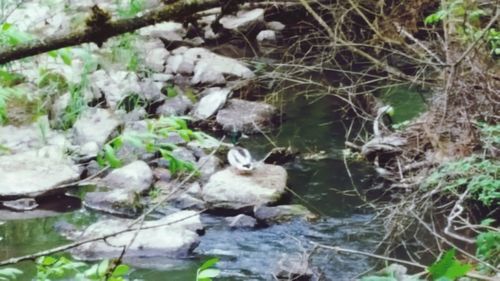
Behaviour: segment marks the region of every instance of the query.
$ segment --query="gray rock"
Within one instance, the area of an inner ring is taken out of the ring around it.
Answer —
[[[140,194],[148,190],[151,185],[153,181],[153,173],[149,166],[145,162],[141,161],[135,161],[125,166],[120,168],[113,171],[104,178],[102,179],[101,183],[105,186],[111,189],[118,189],[124,192],[135,192]]]
[[[200,176],[202,181],[207,181],[210,177],[213,174],[219,170],[220,170],[222,162],[219,158],[213,155],[208,155],[200,158],[196,164],[199,170],[201,175]]]
[[[202,92],[203,97],[200,100],[195,106],[192,113],[193,117],[200,120],[203,120],[208,118],[215,114],[225,103],[228,97],[231,93],[231,90],[227,88],[222,88],[217,87],[213,88],[209,88]]]
[[[288,255],[284,255],[282,259],[280,259],[277,265],[274,275],[280,280],[285,280],[308,281],[318,281],[320,274],[314,271],[309,262],[307,255],[295,256]]]
[[[183,210],[187,209],[194,210],[200,210],[205,209],[206,205],[205,202],[186,193],[183,193],[168,202],[172,203],[176,208]]]
[[[159,82],[155,81],[151,78],[148,78],[140,82],[141,91],[141,95],[144,99],[150,103],[160,102],[164,100],[165,98],[161,91],[162,85],[163,87],[163,82]]]
[[[70,251],[76,258],[84,260],[100,260],[106,258],[112,258],[120,255],[124,246],[130,245],[125,253],[125,260],[132,258],[165,257],[178,258],[183,257],[187,257],[191,252],[199,243],[199,237],[196,231],[203,229],[199,214],[193,211],[181,211],[155,221],[147,221],[142,224],[143,227],[148,228],[138,231],[129,231],[106,239],[106,241],[100,240],[82,245]],[[108,234],[115,233],[126,229],[132,222],[132,220],[120,219],[112,219],[97,222],[89,226],[78,238],[82,240],[98,237]]]
[[[22,198],[16,200],[6,201],[2,202],[2,205],[10,209],[12,209],[18,211],[27,211],[32,210],[38,207],[39,206],[34,198]]]
[[[185,115],[193,106],[193,104],[185,95],[179,94],[174,97],[166,97],[164,103],[156,110],[156,114],[165,116],[178,115],[176,116]]]
[[[312,219],[317,217],[305,207],[298,204],[292,205],[283,205],[272,207],[265,206],[263,205],[254,207],[254,214],[257,219],[269,222],[280,222],[289,220],[295,218],[299,218]]]
[[[196,161],[196,159],[192,152],[188,149],[184,147],[177,147],[171,152],[174,157],[178,159],[183,161],[193,163],[193,165]]]
[[[14,153],[23,152],[32,149],[37,149],[47,145],[54,145],[63,148],[70,146],[69,142],[64,135],[50,129],[47,119],[42,117],[36,122],[30,125],[17,127],[12,125],[0,127],[0,147],[4,148],[6,152],[14,154]],[[0,156],[3,150],[0,150]]]
[[[239,209],[244,207],[261,205],[276,202],[285,192],[287,177],[287,172],[283,167],[279,166],[264,164],[259,164],[251,174],[247,175],[242,175],[231,168],[227,168],[212,175],[207,183],[203,188],[203,198],[211,207],[216,208]]]
[[[271,21],[266,23],[267,28],[268,28],[275,31],[282,31],[285,27],[286,26],[282,23],[278,21]]]
[[[83,145],[89,142],[93,142],[97,143],[99,147],[103,146],[122,123],[119,119],[112,114],[109,110],[98,108],[90,108],[82,113],[73,126],[73,139],[75,144]]]
[[[242,30],[248,26],[256,22],[262,22],[264,19],[264,9],[259,8],[248,11],[239,11],[235,16],[231,15],[228,15],[221,18],[220,21],[224,28],[229,29],[238,30]]]
[[[276,41],[276,35],[275,31],[271,30],[263,30],[258,33],[256,38],[258,42],[269,41]]]
[[[163,22],[154,25],[142,28],[138,31],[141,36],[145,36],[153,38],[161,38],[170,41],[182,41],[182,36],[185,32],[181,23],[171,22]]]
[[[233,217],[229,217],[225,218],[231,228],[252,228],[256,226],[257,222],[255,218],[243,214],[239,214],[239,215]]]
[[[34,150],[12,155],[0,156],[0,186],[0,196],[27,196],[34,197],[55,190],[60,185],[78,180],[80,176],[79,168],[66,156],[60,151],[51,151],[59,148],[48,149]]]
[[[169,53],[164,47],[161,47],[150,50],[146,56],[145,63],[145,64],[148,68],[156,72],[162,72],[165,70],[165,66]]]
[[[119,102],[132,93],[141,93],[141,89],[138,77],[134,72],[124,71],[119,71],[107,72],[103,70],[98,70],[90,75],[91,87],[94,92],[102,92],[104,95],[108,105],[112,110],[117,109]]]
[[[258,132],[267,130],[272,124],[273,119],[276,114],[276,107],[260,102],[254,102],[237,99],[230,99],[225,108],[222,109],[217,113],[216,122],[222,126],[224,130],[228,131],[232,130],[233,125],[238,130],[246,134],[258,133]]]
[[[154,178],[159,181],[163,181],[166,182],[170,181],[172,177],[171,173],[168,169],[162,168],[155,168],[153,171]]]
[[[83,201],[83,205],[88,208],[102,212],[120,216],[133,217],[137,215],[142,208],[142,205],[139,200],[139,196],[135,193],[117,189],[112,191],[102,192],[90,192],[86,194]]]

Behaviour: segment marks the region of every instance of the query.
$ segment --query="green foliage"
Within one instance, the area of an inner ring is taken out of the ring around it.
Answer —
[[[121,17],[125,18],[129,18],[135,16],[144,9],[144,0],[128,0],[126,6],[124,7],[120,7],[118,10],[118,15]]]
[[[122,166],[123,162],[118,156],[118,152],[126,143],[134,147],[143,149],[149,153],[159,153],[163,158],[169,162],[169,170],[174,175],[184,172],[191,172],[196,171],[195,164],[181,160],[175,157],[171,152],[177,147],[170,143],[165,143],[164,140],[168,138],[172,133],[176,133],[187,142],[195,139],[203,141],[211,137],[199,132],[195,132],[188,128],[187,122],[185,118],[170,116],[172,117],[162,117],[157,120],[149,120],[146,133],[135,133],[123,134],[108,142],[98,156],[98,161],[101,166],[108,165],[113,168],[117,168]]]
[[[32,36],[15,28],[12,24],[6,23],[4,23],[0,25],[0,46],[16,46],[22,43],[28,42],[28,41],[32,40]]]
[[[3,268],[1,269],[0,270],[0,281],[5,281],[16,280],[18,276],[19,274],[20,276],[23,272],[21,270],[14,268]]]
[[[133,34],[125,34],[120,36],[115,40],[110,41],[111,47],[110,45],[111,51],[111,61],[114,63],[118,63],[121,65],[126,65],[126,69],[130,71],[137,72],[139,69],[139,56],[137,51],[135,47],[135,38]]]
[[[213,277],[214,278],[220,275],[220,270],[218,269],[213,268],[219,260],[218,258],[211,258],[203,263],[197,270],[196,281],[211,281]]]
[[[493,206],[500,198],[500,181],[497,176],[500,172],[500,161],[493,159],[484,159],[473,156],[444,164],[427,178],[423,186],[425,188],[434,188],[444,186],[446,191],[459,192],[459,189],[467,188],[473,199],[481,201],[485,206]]]
[[[36,278],[37,281],[46,281],[63,279],[68,280],[95,281],[122,281],[129,280],[125,278],[129,271],[129,266],[121,264],[115,267],[109,260],[104,260],[89,267],[86,263],[73,261],[64,257],[57,258],[49,256],[40,257],[36,262],[37,271]]]
[[[488,148],[492,148],[500,146],[500,124],[488,125],[490,124],[483,123],[479,123],[478,125],[480,130],[483,147]]]
[[[62,48],[62,49],[51,51],[47,53],[49,56],[55,59],[59,58],[67,65],[71,65],[72,61],[72,57],[71,50],[68,48]]]
[[[36,280],[43,281],[54,279],[59,279],[69,275],[70,274],[74,274],[78,272],[87,265],[85,263],[77,262],[72,261],[64,257],[57,258],[49,256],[45,256],[36,260],[36,267],[37,269]]]
[[[490,16],[492,16],[490,11],[487,11],[480,8],[475,1],[459,0],[455,0],[451,1],[445,1],[446,5],[434,13],[430,14],[424,20],[425,25],[433,25],[438,23],[447,18],[448,20],[453,26],[459,36],[465,41],[473,41],[482,35],[481,19]],[[500,55],[500,33],[493,27],[486,31],[485,39],[492,55]]]
[[[8,122],[7,105],[7,103],[10,99],[15,98],[21,98],[26,95],[25,94],[23,90],[19,88],[3,87],[0,84],[0,125],[2,125]]]
[[[471,265],[467,264],[460,263],[455,257],[455,249],[451,249],[445,253],[440,259],[427,268],[432,277],[436,281],[452,281],[464,276],[472,269]]]
[[[480,259],[491,264],[496,265],[500,264],[500,232],[496,231],[490,231],[484,232],[479,234],[476,239],[477,250],[476,251],[476,256]],[[490,270],[486,267],[482,268],[479,264],[481,270],[485,271]]]
[[[68,90],[68,84],[66,79],[63,74],[42,69],[40,72],[40,77],[38,83],[38,87],[41,88],[47,88],[52,92],[57,91],[58,93],[62,93]]]

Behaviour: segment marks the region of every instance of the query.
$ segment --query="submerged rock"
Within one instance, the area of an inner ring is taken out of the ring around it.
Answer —
[[[153,173],[150,167],[143,161],[135,161],[125,166],[120,168],[113,171],[104,178],[102,179],[101,183],[105,186],[111,189],[118,189],[124,192],[131,192],[142,193],[149,189],[153,181]]]
[[[222,126],[224,130],[228,131],[232,130],[234,126],[237,130],[247,134],[257,133],[258,132],[267,130],[272,124],[273,119],[276,114],[276,107],[260,102],[254,102],[237,99],[230,99],[225,108],[222,109],[217,113],[216,122]]]
[[[124,258],[170,257],[175,258],[184,257],[188,256],[191,252],[199,243],[198,231],[203,229],[199,214],[193,211],[181,211],[155,221],[147,221],[142,224],[143,230],[137,231],[128,231],[112,237],[107,238],[106,241],[100,240],[82,245],[76,248],[71,251],[74,256],[83,260],[99,260],[105,258],[113,258],[120,255],[124,246],[130,245],[125,253]],[[126,230],[133,220],[119,219],[111,219],[97,222],[91,225],[80,235],[79,239],[83,240],[97,237]],[[136,224],[137,228],[140,224]]]
[[[196,104],[192,113],[193,117],[203,120],[208,118],[215,114],[225,103],[227,98],[231,93],[231,89],[226,88],[213,87],[215,88],[209,88],[205,90],[205,91],[201,93],[203,96],[197,104]]]
[[[287,173],[284,167],[266,164],[259,164],[251,174],[247,175],[241,175],[231,168],[227,168],[212,175],[202,191],[203,199],[213,208],[238,209],[245,207],[260,205],[276,202],[285,192],[287,177]]]
[[[73,127],[73,133],[74,143],[81,145],[84,145],[89,142],[93,142],[97,143],[99,147],[102,147],[110,137],[115,130],[121,125],[121,121],[108,110],[99,108],[91,108],[81,114],[80,118],[75,123]]]
[[[233,217],[229,217],[225,218],[231,228],[251,228],[255,227],[257,223],[256,219],[250,216],[242,214]]]
[[[254,209],[254,214],[257,219],[269,222],[279,222],[286,221],[295,218],[313,219],[317,216],[303,206],[298,204],[293,205],[283,205],[271,207],[267,206],[256,206]]]
[[[35,199],[31,198],[22,198],[16,200],[6,201],[2,202],[2,205],[10,209],[12,209],[18,211],[27,211],[32,210],[38,207],[39,206]]]
[[[137,193],[124,191],[117,189],[112,191],[102,192],[90,192],[86,194],[82,204],[87,208],[110,214],[119,216],[132,217],[136,216],[142,208],[142,205],[139,200]]]
[[[58,188],[59,185],[78,180],[80,177],[80,172],[78,166],[74,164],[71,160],[60,151],[55,151],[60,149],[52,147],[46,149],[34,150],[12,155],[0,156],[0,197],[7,196],[29,196],[31,197],[38,196]]]

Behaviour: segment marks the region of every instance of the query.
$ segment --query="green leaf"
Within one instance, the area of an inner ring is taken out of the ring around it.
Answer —
[[[129,266],[122,264],[121,264],[117,266],[113,272],[112,275],[114,277],[122,276],[127,274],[129,270]]]
[[[97,271],[98,276],[105,276],[109,266],[109,260],[105,259],[107,260],[103,260],[98,266]]]
[[[212,258],[208,260],[203,263],[199,268],[200,271],[207,269],[213,266],[218,262],[219,262],[220,259],[218,258]]]
[[[463,264],[458,261],[455,257],[455,249],[451,249],[444,254],[441,259],[437,261],[428,268],[428,270],[434,280],[445,281],[451,281],[455,280],[459,277],[465,276],[467,272],[469,272],[472,267],[468,264]]]
[[[114,149],[110,144],[106,144],[104,147],[104,157],[107,163],[113,168],[117,168],[122,166],[122,164],[121,160],[117,157]]]
[[[12,279],[16,278],[16,275],[21,275],[23,272],[20,270],[16,268],[2,268],[4,269],[0,269],[0,276],[4,276]],[[9,279],[4,279],[7,280]]]
[[[220,275],[220,270],[218,269],[214,269],[211,268],[207,269],[200,271],[198,275],[198,279],[209,278],[211,278],[216,277]]]

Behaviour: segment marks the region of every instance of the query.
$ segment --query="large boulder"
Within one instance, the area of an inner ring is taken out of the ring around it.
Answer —
[[[153,173],[150,167],[143,161],[135,161],[125,166],[120,168],[113,171],[104,178],[102,179],[101,184],[111,189],[118,189],[123,190],[124,193],[128,191],[138,193],[142,193],[149,189],[153,181]]]
[[[108,110],[99,108],[92,108],[83,112],[79,118],[75,123],[73,127],[73,139],[75,144],[83,145],[89,142],[95,142],[100,148],[107,142],[110,137],[118,128],[121,124],[121,121]]]
[[[227,102],[226,107],[218,111],[216,118],[217,123],[221,125],[225,131],[230,131],[234,128],[246,134],[258,133],[258,132],[267,130],[271,125],[276,113],[276,109],[275,107],[262,102],[254,102],[237,99],[232,99]]]
[[[120,256],[124,246],[128,246],[124,259],[133,258],[164,257],[178,258],[188,256],[191,252],[199,243],[198,231],[203,229],[199,214],[193,211],[181,211],[155,221],[147,221],[142,224],[136,224],[135,227],[141,226],[147,229],[129,231],[110,237],[105,240],[99,240],[82,245],[72,250],[72,254],[76,257],[83,260],[98,260],[106,258],[112,258]],[[97,222],[91,225],[82,232],[79,236],[79,240],[84,240],[99,237],[109,234],[126,230],[133,220],[119,219],[110,219]]]
[[[202,193],[203,198],[212,208],[239,209],[246,207],[267,204],[275,202],[285,193],[287,178],[287,172],[283,167],[274,165],[264,164],[259,164],[251,174],[247,175],[240,174],[232,168],[227,168],[212,175],[204,187]]]
[[[38,196],[54,190],[63,184],[78,180],[80,177],[80,172],[78,166],[73,163],[67,156],[63,154],[60,148],[56,147],[46,147],[39,150],[34,150],[12,155],[0,156],[0,197],[9,196]]]

